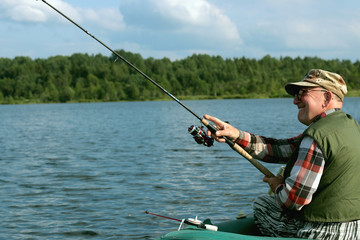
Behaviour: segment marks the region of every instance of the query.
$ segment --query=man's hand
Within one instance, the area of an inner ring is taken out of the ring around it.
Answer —
[[[204,118],[212,122],[218,130],[219,131],[216,131],[215,135],[213,134],[209,131],[206,133],[210,136],[211,135],[216,141],[221,142],[225,142],[225,140],[221,137],[225,136],[228,137],[231,141],[235,141],[239,136],[240,133],[238,129],[227,123],[209,115],[204,115]]]
[[[274,177],[266,177],[266,175],[263,179],[264,182],[268,183],[272,191],[275,192],[275,190],[277,187],[279,185],[284,183],[284,180],[282,176],[280,175],[278,175]]]

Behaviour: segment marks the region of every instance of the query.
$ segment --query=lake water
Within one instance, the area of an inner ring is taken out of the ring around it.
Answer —
[[[1,165],[0,184],[0,212],[2,219],[0,223],[0,238],[5,239],[155,239],[166,233],[177,229],[178,222],[146,215],[145,210],[179,219],[197,216],[201,219],[210,218],[215,223],[234,218],[240,212],[252,214],[252,200],[269,189],[262,181],[262,174],[243,158],[224,144],[216,143],[210,148],[197,144],[187,132],[189,125],[198,124],[197,119],[173,101],[159,102],[140,102],[16,105],[0,105],[0,161]],[[297,110],[290,99],[257,99],[253,100],[220,100],[184,101],[185,105],[201,116],[206,113],[223,119],[244,130],[270,137],[292,137],[302,132],[305,127],[296,121]],[[360,98],[347,98],[343,109],[356,119],[360,120]],[[265,165],[275,174],[280,165]]]

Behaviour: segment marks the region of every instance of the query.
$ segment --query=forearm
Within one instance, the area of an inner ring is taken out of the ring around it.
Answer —
[[[287,162],[293,151],[296,143],[301,135],[293,138],[287,139],[279,139],[269,138],[257,135],[243,131],[240,131],[239,137],[236,141],[237,145],[238,144],[243,148],[253,157],[260,160],[268,162],[272,162],[276,163]]]
[[[323,173],[323,169],[325,165],[325,160],[321,150],[313,139],[309,137],[305,137],[301,143],[296,161],[290,173],[290,176],[286,178],[284,183],[278,185],[275,191],[275,197],[280,207],[300,211],[303,207],[311,202],[313,195],[316,191]]]

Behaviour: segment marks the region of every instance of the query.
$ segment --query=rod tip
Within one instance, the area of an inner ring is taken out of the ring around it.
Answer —
[[[149,214],[149,211],[146,210],[145,213],[148,214]]]

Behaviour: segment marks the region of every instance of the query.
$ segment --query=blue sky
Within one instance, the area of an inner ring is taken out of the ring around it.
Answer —
[[[220,55],[225,58],[242,57],[259,59],[267,55],[274,57],[319,57],[325,59],[345,59],[353,61],[360,60],[360,1],[356,0],[341,1],[335,0],[100,0],[46,0],[113,49],[122,49],[140,54],[145,58],[149,57],[160,58],[167,57],[173,60],[185,58],[194,54]],[[70,55],[78,52],[82,53],[110,55],[109,51],[66,20],[40,0],[0,0],[0,57],[30,56],[32,58],[45,58],[57,55]]]

